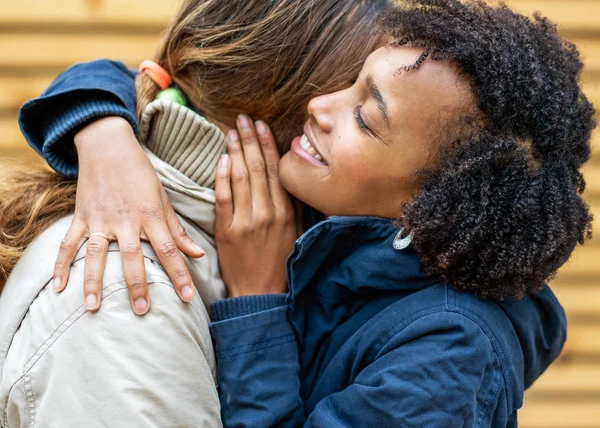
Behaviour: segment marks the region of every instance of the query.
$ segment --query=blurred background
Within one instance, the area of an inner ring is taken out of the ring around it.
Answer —
[[[3,2],[0,17],[0,158],[16,158],[33,162],[37,157],[24,141],[17,124],[17,112],[23,102],[40,94],[56,75],[75,62],[104,58],[117,59],[134,68],[144,59],[152,58],[161,32],[180,4],[178,0],[18,0]],[[593,155],[584,172],[587,182],[586,199],[590,204],[597,220],[594,226],[595,238],[577,251],[551,284],[566,310],[569,322],[568,341],[560,358],[526,394],[524,408],[519,412],[520,425],[527,428],[576,427],[600,427],[600,132],[596,131],[592,144]],[[511,0],[508,4],[527,15],[538,10],[558,23],[560,32],[579,47],[587,67],[584,74],[584,91],[600,112],[600,0]]]

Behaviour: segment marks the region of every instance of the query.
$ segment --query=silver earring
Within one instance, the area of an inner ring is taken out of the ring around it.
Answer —
[[[404,228],[402,228],[397,234],[394,239],[393,244],[394,249],[398,250],[402,250],[408,247],[411,243],[414,236],[414,233],[411,231],[409,235],[403,238],[402,239],[402,235]]]

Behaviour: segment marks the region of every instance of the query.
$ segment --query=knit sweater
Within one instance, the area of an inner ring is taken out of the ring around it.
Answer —
[[[170,101],[162,100],[155,100],[146,107],[142,115],[140,126],[140,142],[159,158],[176,169],[201,186],[214,189],[216,168],[220,157],[225,151],[225,135],[218,127],[190,109]]]

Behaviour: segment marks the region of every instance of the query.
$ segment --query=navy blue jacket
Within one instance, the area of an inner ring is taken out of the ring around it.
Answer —
[[[299,239],[288,261],[289,295],[256,296],[228,299],[213,304],[214,318],[211,331],[217,355],[223,419],[225,426],[450,426],[516,426],[516,410],[522,405],[523,393],[558,355],[565,340],[566,323],[564,312],[549,288],[519,301],[488,302],[466,293],[459,293],[441,279],[424,274],[414,248],[396,251],[391,245],[396,231],[389,220],[370,217],[331,217],[313,227]],[[39,98],[24,105],[19,119],[27,140],[60,172],[76,174],[76,163],[68,147],[77,128],[97,117],[118,114],[136,126],[133,84],[134,74],[117,62],[101,61],[76,66],[65,73]]]
[[[490,302],[455,290],[448,284],[421,271],[419,258],[412,246],[400,252],[392,248],[395,232],[390,220],[371,217],[331,217],[302,235],[288,261],[289,296],[272,296],[271,307],[264,296],[229,299],[212,304],[216,320],[211,327],[217,358],[223,420],[226,426],[387,427],[501,427],[517,425],[517,411],[522,405],[524,392],[558,355],[565,341],[566,323],[563,309],[547,286],[538,294],[518,301]]]

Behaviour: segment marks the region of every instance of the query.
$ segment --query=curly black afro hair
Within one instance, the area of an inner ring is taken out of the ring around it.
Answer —
[[[457,290],[472,292],[485,299],[520,298],[540,289],[568,259],[578,244],[591,237],[591,214],[581,195],[586,185],[579,169],[590,157],[590,135],[595,126],[593,107],[580,90],[579,79],[583,65],[576,47],[558,35],[555,24],[537,14],[531,19],[514,12],[504,5],[493,7],[481,1],[436,0],[406,0],[390,11],[383,20],[384,29],[396,40],[395,45],[409,44],[425,51],[419,61],[447,60],[458,65],[474,90],[482,118],[476,128],[463,133],[461,138],[446,137],[434,168],[420,172],[420,189],[414,200],[404,205],[396,226],[414,231],[413,244],[418,252],[425,270],[443,277]]]

